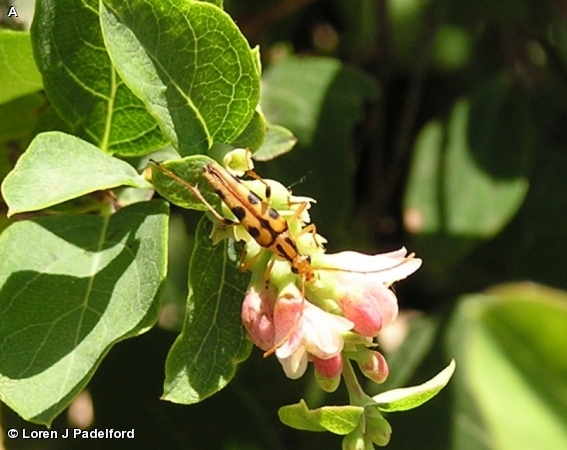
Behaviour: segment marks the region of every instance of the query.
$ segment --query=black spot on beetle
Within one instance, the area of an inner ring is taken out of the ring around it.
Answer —
[[[269,208],[268,211],[268,216],[269,214],[270,218],[275,219],[277,220],[280,216],[278,212],[272,208]]]
[[[232,212],[238,220],[242,222],[242,221],[246,216],[246,211],[244,208],[240,207],[234,207],[230,209]]]
[[[252,204],[257,204],[261,203],[261,200],[254,192],[250,191],[248,195],[248,201]]]
[[[297,248],[295,242],[288,236],[286,236],[284,240],[292,249],[297,252]]]
[[[219,189],[215,189],[215,193],[222,199],[220,200],[224,200],[226,197],[225,193],[221,190]]]
[[[261,218],[260,217],[259,221],[262,228],[271,231],[269,232],[273,232],[270,222],[268,220]]]
[[[283,248],[280,244],[276,244],[276,248],[278,255],[283,256],[287,256]]]
[[[254,227],[251,227],[247,228],[248,233],[253,237],[251,238],[257,239],[260,234],[260,232],[258,228]]]

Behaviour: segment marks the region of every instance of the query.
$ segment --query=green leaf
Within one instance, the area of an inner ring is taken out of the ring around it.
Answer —
[[[182,156],[205,152],[215,143],[231,143],[243,132],[252,118],[259,100],[259,74],[254,53],[230,17],[218,7],[209,3],[192,1],[179,2],[172,0],[138,0],[134,1],[108,0],[101,3],[101,22],[106,45],[116,68],[129,87],[141,98],[158,122],[164,133]]]
[[[208,186],[208,184],[202,175],[204,165],[214,161],[206,156],[196,155],[180,159],[167,161],[160,164],[166,169],[185,182],[190,185],[198,188],[200,192],[210,204],[214,204],[218,202],[218,198]],[[154,163],[150,163],[150,167],[152,172],[152,182],[157,192],[171,202],[184,208],[207,211],[207,206],[193,194],[191,190],[179,180],[164,172]]]
[[[567,261],[567,215],[561,212],[567,210],[567,184],[564,177],[567,172],[567,153],[562,150],[562,139],[556,139],[554,133],[548,134],[546,130],[554,130],[557,123],[557,109],[562,102],[560,90],[554,90],[538,96],[532,101],[533,113],[537,120],[541,136],[538,140],[536,158],[529,180],[529,190],[520,209],[514,218],[496,238],[488,243],[477,248],[473,254],[450,272],[445,271],[445,277],[452,282],[458,292],[473,292],[506,280],[530,280],[567,290],[567,278],[564,273]],[[522,129],[517,131],[522,136]]]
[[[297,142],[297,139],[290,130],[281,126],[268,124],[266,131],[265,138],[260,148],[253,155],[254,160],[261,161],[268,161],[289,152],[294,147]]]
[[[257,151],[261,147],[266,135],[266,123],[264,115],[260,111],[256,110],[251,120],[245,129],[231,144],[234,148],[248,148],[253,153]]]
[[[23,152],[28,145],[32,137],[42,111],[46,108],[46,101],[45,96],[40,93],[34,93],[25,96],[19,97],[8,102],[0,105],[0,154],[0,180],[3,180],[6,176],[13,168],[15,161]],[[7,207],[4,200],[0,194],[0,232],[9,224],[9,220],[6,215]]]
[[[223,0],[198,0],[201,1],[215,5],[220,8],[224,7],[223,6]]]
[[[470,146],[469,128],[471,124],[470,109],[470,101],[460,101],[455,107],[447,123],[432,122],[425,127],[418,138],[406,198],[406,209],[413,214],[419,214],[419,226],[413,230],[423,234],[441,232],[455,236],[490,238],[498,233],[515,214],[527,193],[528,185],[525,172],[507,177],[500,177],[493,175],[475,160],[475,152]],[[482,149],[488,157],[492,157],[494,164],[500,163],[502,156],[497,153],[503,151],[484,144]],[[491,130],[484,129],[477,132],[485,139],[490,138]],[[485,119],[487,125],[491,125],[490,118],[494,121],[494,116],[484,111],[489,117]],[[509,164],[510,159],[502,158]]]
[[[32,43],[36,60],[43,77],[46,94],[62,118],[71,125],[79,136],[107,152],[126,156],[143,155],[164,145],[165,140],[156,123],[143,104],[126,86],[113,68],[103,42],[98,15],[98,0],[88,0],[78,2],[71,0],[38,0],[31,29]]]
[[[39,117],[47,105],[44,95],[38,93],[34,93],[25,96],[19,97],[8,102],[0,105],[0,117],[3,117],[0,121],[0,142],[11,142],[12,146],[16,140],[21,145],[25,145],[21,149],[22,152],[32,138],[34,129],[37,125]]]
[[[329,229],[331,223],[336,230],[335,237],[342,233],[341,227],[350,216],[354,193],[355,168],[351,156],[352,135],[356,124],[364,117],[365,103],[378,99],[378,87],[376,81],[363,72],[343,64],[338,60],[327,58],[289,58],[280,63],[271,65],[265,72],[263,76],[261,106],[268,121],[288,128],[298,139],[298,144],[291,153],[262,169],[262,173],[268,178],[275,178],[287,186],[308,175],[300,187],[305,194],[317,199],[317,207],[312,210],[313,220],[329,240],[333,240],[333,229]]]
[[[472,443],[477,440],[493,449],[502,450],[526,448],[567,448],[567,354],[565,350],[565,331],[567,327],[567,293],[530,283],[519,283],[493,288],[485,293],[463,297],[450,327],[449,351],[459,357],[459,370],[452,385],[456,399],[456,409],[460,415],[454,434],[460,442]]]
[[[0,373],[0,399],[27,420],[48,425],[86,385],[104,356],[116,342],[142,333],[154,324],[158,316],[160,291],[165,283],[168,209],[164,202],[145,202],[128,207],[109,217],[90,215],[40,217],[12,224],[0,236]]]
[[[189,273],[189,292],[185,322],[182,331],[171,349],[166,362],[166,376],[163,399],[177,403],[188,404],[199,402],[224,388],[235,374],[237,364],[248,357],[252,346],[242,325],[240,316],[241,306],[250,277],[237,270],[239,256],[226,239],[214,247],[209,237],[212,229],[211,221],[203,217],[198,226],[196,233],[196,242],[191,259]]]
[[[0,104],[7,102],[18,97],[38,91],[42,89],[42,83],[41,76],[34,62],[29,32],[19,32],[8,30],[0,30]]]
[[[527,194],[529,185],[528,181],[533,164],[535,145],[535,126],[530,108],[523,97],[502,80],[497,80],[487,84],[473,99],[463,99],[457,102],[448,118],[443,121],[433,121],[424,126],[417,139],[404,202],[406,227],[417,236],[416,243],[418,251],[423,258],[430,261],[429,272],[440,272],[448,266],[453,266],[467,256],[481,242],[492,238],[501,232],[519,210]]]
[[[373,399],[378,405],[381,411],[390,412],[410,410],[419,406],[426,402],[438,394],[441,389],[445,387],[454,373],[456,365],[453,359],[445,369],[428,381],[420,385],[406,388],[396,389],[384,392],[373,397]]]
[[[8,215],[29,211],[39,210],[99,190],[110,189],[122,185],[145,188],[150,186],[129,164],[108,155],[92,145],[73,136],[58,132],[41,133],[34,139],[25,153],[18,161],[13,171],[7,176],[2,185],[2,194],[9,207]]]
[[[311,411],[302,399],[298,404],[285,406],[279,409],[278,414],[282,423],[296,429],[311,431],[328,431],[340,435],[346,435],[355,429],[361,420],[364,413],[364,408],[359,406],[328,406],[319,408]]]

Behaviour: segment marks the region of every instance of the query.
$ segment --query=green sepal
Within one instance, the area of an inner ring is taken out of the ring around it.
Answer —
[[[364,414],[364,408],[359,406],[326,406],[312,410],[310,410],[303,399],[297,404],[284,406],[279,409],[278,414],[281,422],[293,428],[302,430],[313,431],[328,431],[340,435],[347,435],[356,428]]]
[[[392,431],[391,426],[381,413],[378,405],[367,405],[365,409],[365,433],[375,445],[385,446],[389,443]]]

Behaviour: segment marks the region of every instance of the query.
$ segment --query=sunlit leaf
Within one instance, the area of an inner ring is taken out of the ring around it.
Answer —
[[[42,83],[41,76],[34,62],[30,37],[28,32],[18,32],[10,30],[0,30],[0,103],[4,103],[21,96],[29,94],[38,91],[42,88]]]
[[[167,230],[168,208],[164,202],[144,202],[123,209],[109,218],[92,215],[40,217],[12,224],[0,236],[0,343],[0,399],[27,420],[48,425],[86,385],[103,357],[115,342],[143,333],[158,320],[159,295],[164,283],[166,271]]]
[[[265,139],[260,148],[254,153],[253,158],[258,161],[268,161],[286,153],[290,151],[297,142],[297,139],[290,130],[281,126],[268,124],[265,135]]]
[[[9,215],[42,209],[99,190],[108,189],[124,185],[148,189],[149,185],[128,163],[110,156],[88,143],[74,136],[58,132],[49,132],[38,135],[18,161],[15,168],[5,179],[2,185],[2,194],[9,206]]]
[[[384,392],[373,397],[373,399],[379,406],[381,411],[388,412],[403,411],[415,408],[426,402],[435,396],[442,388],[446,386],[453,374],[456,366],[455,362],[453,359],[450,364],[442,371],[430,380],[420,385],[411,387],[396,389]]]
[[[329,431],[336,434],[345,435],[354,430],[359,423],[364,413],[364,408],[359,406],[328,406],[310,410],[305,402],[302,399],[299,404],[285,406],[279,409],[278,413],[281,421],[285,424],[293,428],[311,431]]]
[[[501,450],[525,448],[564,448],[567,444],[567,354],[564,350],[564,332],[567,327],[567,293],[528,283],[499,286],[485,293],[464,297],[451,324],[451,338],[449,350],[458,357],[459,369],[452,384],[455,388],[457,410],[464,414],[456,423],[456,436],[460,441],[473,442],[478,439],[491,443],[491,448]]]
[[[147,111],[143,104],[128,88],[114,70],[103,42],[98,13],[98,0],[86,0],[79,2],[72,0],[38,0],[31,30],[33,47],[36,60],[43,77],[46,94],[62,118],[71,125],[79,136],[87,140],[106,152],[124,155],[142,155],[163,146],[165,141],[155,121]]]
[[[211,197],[211,190],[202,176],[203,166],[208,163],[215,162],[206,156],[196,155],[180,159],[163,162],[159,166],[152,161],[149,166],[152,173],[152,182],[156,190],[164,197],[173,203],[184,208],[206,211],[207,207],[200,199],[195,196],[193,192],[187,185],[197,188],[200,194],[204,196],[206,200],[214,204],[218,199],[217,195]]]
[[[253,116],[259,99],[259,73],[254,54],[243,36],[230,17],[221,9],[211,3],[191,1],[179,2],[172,0],[101,1],[101,22],[106,45],[116,68],[129,87],[139,96],[158,122],[163,132],[182,156],[205,152],[215,143],[231,143],[245,130]]]

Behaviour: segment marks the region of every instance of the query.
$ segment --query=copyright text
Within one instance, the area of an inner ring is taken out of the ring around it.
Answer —
[[[28,430],[24,428],[20,431],[13,428],[6,431],[9,438],[14,439],[19,437],[23,439],[109,439],[134,439],[135,435],[135,429],[127,430],[102,429],[84,430],[76,428],[66,429],[62,431],[50,430]]]

